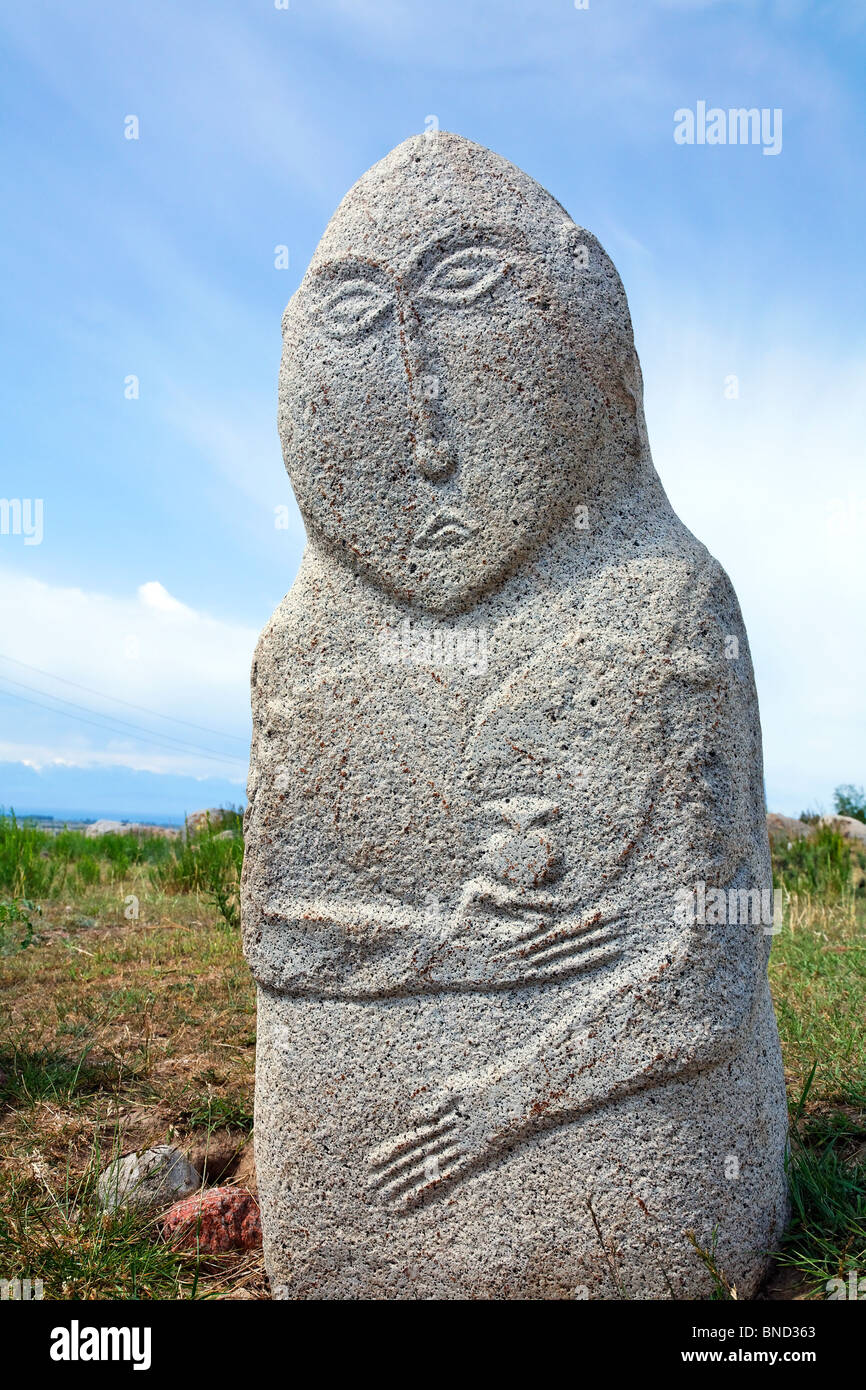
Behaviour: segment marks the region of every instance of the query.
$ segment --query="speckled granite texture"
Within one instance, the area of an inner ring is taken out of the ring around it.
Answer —
[[[741,1298],[754,1292],[786,1215],[784,1082],[767,977],[770,875],[758,710],[746,635],[728,576],[674,515],[651,461],[627,301],[615,269],[598,243],[525,173],[465,139],[444,132],[408,139],[360,179],[338,208],[285,315],[278,418],[284,458],[309,534],[299,577],[261,635],[252,672],[254,728],[244,878],[244,946],[259,988],[256,1147],[266,1263],[277,1298],[678,1298],[708,1296],[712,1282],[687,1233],[709,1248]]]

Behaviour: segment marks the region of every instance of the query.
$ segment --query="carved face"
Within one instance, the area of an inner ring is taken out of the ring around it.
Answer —
[[[600,408],[591,355],[578,348],[571,327],[572,276],[562,228],[576,230],[552,198],[526,179],[534,198],[511,186],[500,199],[494,175],[512,167],[465,141],[445,146],[438,165],[409,141],[356,185],[337,213],[285,317],[279,428],[286,462],[309,532],[383,588],[432,612],[456,612],[502,581],[580,503]]]

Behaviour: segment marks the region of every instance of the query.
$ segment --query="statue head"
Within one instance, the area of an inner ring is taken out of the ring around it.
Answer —
[[[615,269],[595,238],[572,222],[554,198],[516,167],[486,149],[445,131],[407,139],[357,181],[335,213],[284,316],[279,425],[285,461],[309,534],[337,559],[386,591],[431,613],[457,613],[497,586],[564,526],[573,527],[576,507],[598,508],[627,488],[645,449],[640,380],[625,295]]]

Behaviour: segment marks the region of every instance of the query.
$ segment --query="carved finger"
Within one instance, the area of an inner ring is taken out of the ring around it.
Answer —
[[[369,1182],[370,1187],[383,1186],[416,1166],[436,1159],[450,1145],[454,1143],[454,1124],[444,1126],[435,1138],[423,1141],[389,1161],[377,1164]]]
[[[439,1154],[436,1158],[428,1158],[394,1181],[380,1189],[380,1200],[393,1205],[411,1206],[416,1204],[444,1182],[451,1179],[459,1172],[461,1160],[465,1158],[464,1150],[458,1144]]]
[[[531,948],[536,938],[542,937],[542,945],[546,944],[547,936],[553,935],[563,939],[583,936],[595,930],[601,930],[617,918],[603,918],[598,914],[594,914],[590,917],[583,919],[575,924],[567,923],[550,933],[551,924],[549,920],[540,923],[513,938],[510,947],[524,946]]]
[[[562,947],[574,952],[579,952],[592,949],[596,946],[621,935],[621,928],[607,925],[577,934],[567,931],[558,930],[524,947],[514,948],[512,953],[525,960],[544,953],[553,948]]]
[[[527,967],[527,973],[534,980],[555,977],[562,974],[589,971],[618,958],[622,953],[622,946],[606,945],[586,954],[582,953],[576,956],[565,948],[554,951],[543,957],[537,957]]]
[[[507,964],[515,965],[524,964],[532,967],[541,957],[547,957],[550,952],[561,950],[569,955],[576,956],[585,952],[589,952],[621,935],[621,928],[607,926],[590,932],[585,932],[578,935],[560,930],[548,933],[536,941],[526,945],[512,943],[510,947],[498,954],[498,958]]]
[[[448,1107],[397,1136],[376,1146],[370,1151],[369,1160],[372,1167],[379,1167],[392,1162],[401,1155],[419,1145],[437,1138],[448,1129],[453,1128],[456,1121],[456,1106],[452,1101]]]

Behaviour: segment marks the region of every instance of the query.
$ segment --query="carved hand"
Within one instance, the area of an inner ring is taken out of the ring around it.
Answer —
[[[620,925],[615,914],[598,908],[587,914],[568,913],[569,904],[542,893],[520,893],[486,878],[476,878],[466,884],[456,911],[453,930],[448,939],[449,956],[465,974],[470,960],[484,980],[492,986],[522,982],[539,982],[559,978],[579,970],[592,970],[614,959],[621,953]],[[442,970],[447,969],[449,959],[443,959]]]
[[[444,1091],[414,1111],[405,1130],[371,1150],[368,1156],[370,1170],[368,1189],[373,1199],[396,1210],[410,1210],[468,1172],[497,1140],[497,1127],[482,1089],[469,1083],[460,1089]]]

